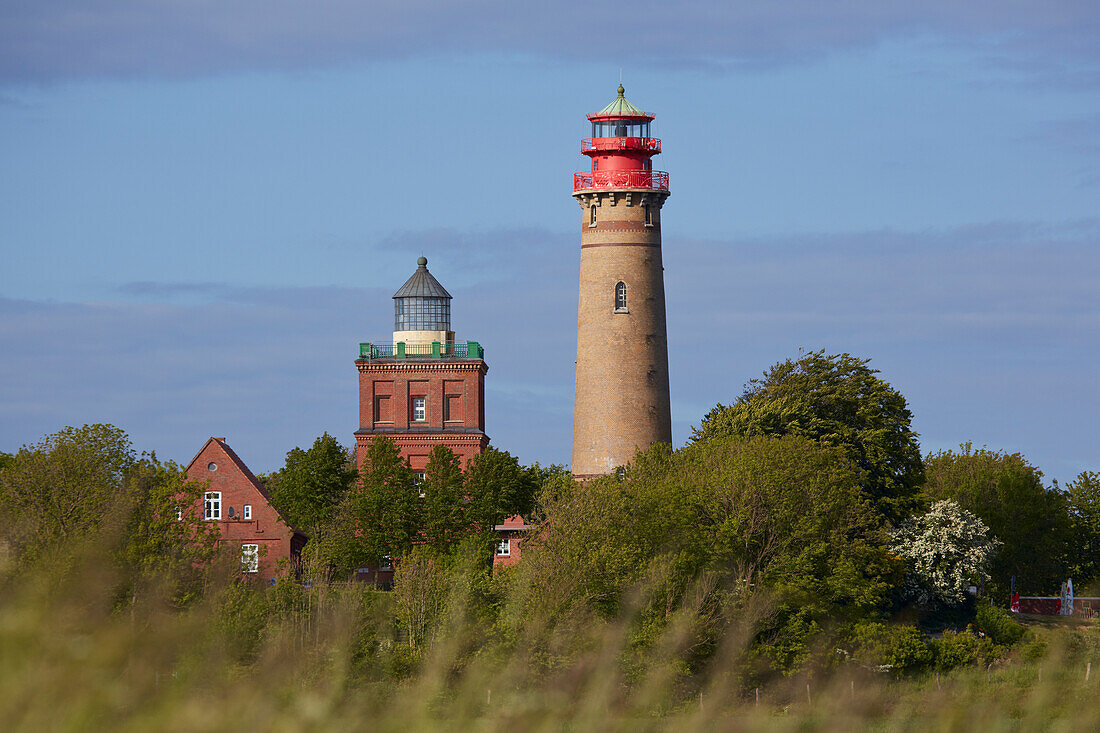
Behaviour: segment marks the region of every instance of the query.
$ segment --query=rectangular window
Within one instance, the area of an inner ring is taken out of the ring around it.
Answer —
[[[597,219],[596,206],[592,205],[590,208],[590,218],[589,227],[597,227]]]
[[[242,544],[241,549],[241,570],[245,573],[257,573],[259,568],[259,546],[256,544]]]
[[[653,226],[651,210],[649,203],[643,206],[644,210],[644,222],[645,226]]]
[[[221,492],[206,492],[204,502],[204,520],[221,520]]]
[[[426,412],[425,397],[412,397],[412,417],[413,421],[422,421],[426,420]]]
[[[499,556],[510,556],[510,539],[505,538],[498,541],[496,554]]]
[[[182,521],[182,508],[179,506],[175,506],[175,517],[176,521]]]
[[[252,505],[243,505],[243,520],[252,520]]]

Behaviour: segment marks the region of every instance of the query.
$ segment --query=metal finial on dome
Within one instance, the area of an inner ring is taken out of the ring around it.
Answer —
[[[620,84],[617,90],[619,98],[620,97],[624,97],[625,91],[625,89],[621,83]]]
[[[423,256],[419,256],[417,260],[417,265],[421,267],[425,267],[427,264],[427,258]]]

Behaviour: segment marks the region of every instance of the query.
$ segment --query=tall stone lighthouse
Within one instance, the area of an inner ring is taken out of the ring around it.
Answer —
[[[652,170],[652,157],[661,152],[661,142],[649,134],[653,115],[641,111],[626,100],[620,84],[617,98],[599,112],[587,116],[591,124],[591,137],[582,141],[581,152],[591,159],[591,170],[574,174],[574,196],[581,208],[581,249],[572,472],[580,479],[609,474],[632,459],[636,451],[657,442],[671,442],[671,428],[665,306],[661,244],[661,208],[669,194],[667,173]]]

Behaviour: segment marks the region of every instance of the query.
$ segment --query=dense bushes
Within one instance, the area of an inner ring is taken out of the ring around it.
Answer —
[[[933,662],[934,653],[924,637],[916,627],[905,625],[897,625],[874,621],[868,621],[855,624],[850,634],[849,642],[852,646],[851,659],[862,666],[878,671],[910,672],[924,670]]]
[[[987,635],[995,644],[1006,646],[1014,645],[1024,638],[1027,632],[1026,628],[1018,623],[1010,612],[987,603],[980,603],[977,607],[973,623],[974,628]]]
[[[640,615],[642,629],[665,629],[689,602],[697,611],[691,615],[693,659],[704,658],[730,626],[750,618],[753,656],[771,670],[790,674],[810,657],[818,631],[838,619],[863,617],[879,608],[901,576],[903,565],[886,550],[886,535],[861,490],[858,474],[842,452],[799,437],[717,438],[675,452],[658,445],[643,453],[619,476],[554,487],[541,501],[545,517],[538,535],[524,547],[524,562],[516,569],[524,592],[522,618],[575,615],[590,612],[609,620],[621,615],[626,604]]]

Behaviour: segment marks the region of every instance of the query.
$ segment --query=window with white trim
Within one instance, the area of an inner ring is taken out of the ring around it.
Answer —
[[[590,205],[590,216],[589,227],[597,227],[597,209],[595,205]]]
[[[204,520],[221,520],[221,492],[205,492],[204,501]]]
[[[259,544],[241,544],[241,570],[245,573],[257,573],[259,569]]]
[[[496,553],[499,556],[510,556],[510,538],[503,538],[498,541]]]
[[[627,305],[627,288],[624,282],[620,281],[615,285],[615,312],[620,313],[624,313],[628,312]]]
[[[252,506],[247,504],[243,506],[243,520],[252,520]]]
[[[176,521],[182,521],[182,508],[178,504],[175,508],[175,517]]]
[[[423,485],[426,477],[426,472],[422,471],[414,472],[414,484],[418,489],[419,498],[424,498],[426,495]]]
[[[413,421],[426,421],[426,397],[412,397],[412,417]]]
[[[649,204],[643,204],[644,214],[644,226],[650,227],[653,225],[651,208]]]

